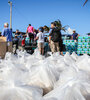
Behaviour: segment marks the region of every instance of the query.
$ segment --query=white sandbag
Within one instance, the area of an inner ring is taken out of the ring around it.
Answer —
[[[71,65],[71,64],[75,63],[75,59],[72,58],[68,52],[67,52],[64,57],[64,60],[67,65]]]
[[[78,56],[74,51],[71,56],[75,61],[78,59]]]
[[[57,100],[89,100],[90,98],[89,99],[90,95],[90,84],[88,84],[82,81],[72,80],[68,82],[61,87],[59,87],[55,89],[46,95],[44,96],[44,100],[47,100],[51,98],[55,98]]]
[[[13,82],[9,83],[10,82],[4,82],[0,81],[0,91],[2,91],[0,94],[0,100],[38,100],[35,98],[39,98],[40,97],[41,98],[43,93],[42,90],[36,87],[26,86],[16,86]]]
[[[57,53],[53,53],[55,54],[45,59],[44,62],[46,62],[48,66],[48,68],[49,66],[51,70],[52,68],[52,72],[53,71],[57,81],[58,81],[60,74],[64,69],[65,71],[65,69],[67,66],[64,61],[64,60],[63,56],[59,56],[61,55]]]
[[[79,57],[76,63],[79,69],[89,72],[90,72],[90,56],[86,55],[82,55],[84,56]]]
[[[55,82],[56,80],[56,76],[55,78],[53,71],[50,69],[51,68],[42,64],[41,65],[34,67],[31,68],[31,72],[29,76],[26,77],[28,77],[27,82],[28,84],[33,86],[37,86],[43,89],[44,90],[44,94],[45,94],[52,90]]]
[[[73,68],[67,68],[67,69],[62,72],[61,72],[59,80],[56,82],[54,88],[57,88],[58,86],[62,86],[68,82],[69,80],[73,80],[76,76],[77,75],[77,71]]]
[[[5,60],[0,64],[1,68],[0,68],[0,79],[2,79],[2,80],[16,80],[16,81],[21,81],[21,80],[24,80],[24,77],[22,78],[22,76],[24,76],[27,71],[25,68],[25,67],[23,67],[22,66],[20,67],[20,66],[17,66],[18,64],[15,64],[15,63],[13,64],[13,61],[12,60]],[[19,65],[20,65],[20,64]],[[3,66],[2,65],[3,65]]]

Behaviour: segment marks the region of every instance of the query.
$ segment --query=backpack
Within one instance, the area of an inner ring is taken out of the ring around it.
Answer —
[[[53,42],[59,42],[61,38],[61,34],[59,29],[58,31],[58,28],[54,28],[52,31],[53,35],[52,33],[52,38],[51,38]]]

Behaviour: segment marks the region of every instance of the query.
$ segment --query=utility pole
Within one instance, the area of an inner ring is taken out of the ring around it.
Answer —
[[[12,30],[12,2],[10,0],[8,3],[10,6],[10,27]]]
[[[89,0],[85,0],[85,2],[83,6],[85,6],[85,5],[88,1]]]

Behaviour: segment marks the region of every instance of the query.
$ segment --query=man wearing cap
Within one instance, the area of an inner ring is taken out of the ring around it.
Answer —
[[[77,34],[76,31],[77,30],[73,30],[72,38],[73,40],[77,40],[79,36],[78,32]]]
[[[2,36],[5,37],[6,37],[7,45],[7,52],[12,52],[12,29],[9,29],[9,25],[10,24],[6,23],[4,24],[4,28],[2,32]]]

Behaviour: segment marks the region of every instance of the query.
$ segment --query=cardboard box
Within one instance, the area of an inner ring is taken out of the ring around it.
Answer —
[[[2,60],[5,56],[7,50],[7,46],[6,37],[0,37],[0,58],[2,58]]]
[[[0,37],[0,42],[6,42],[6,37]]]

